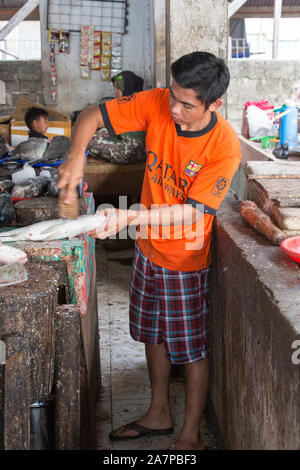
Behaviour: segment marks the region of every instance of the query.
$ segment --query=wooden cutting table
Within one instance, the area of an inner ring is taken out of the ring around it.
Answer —
[[[88,185],[88,190],[92,192],[95,196],[102,195],[130,195],[132,204],[138,202],[141,191],[145,168],[145,163],[129,164],[128,165],[114,164],[98,161],[95,159],[88,157],[87,163],[85,168],[84,179]]]
[[[27,252],[29,262],[25,265],[28,272],[28,281],[7,287],[0,288],[0,340],[4,342],[6,349],[6,363],[1,368],[0,388],[2,395],[0,417],[4,430],[0,447],[14,450],[30,449],[30,430],[29,419],[30,405],[37,401],[45,401],[54,387],[55,394],[55,449],[96,449],[96,404],[101,385],[95,260],[95,241],[89,237],[84,236],[71,240],[61,240],[46,242],[15,242],[11,244]],[[89,207],[93,205],[92,197],[90,193],[87,197]]]

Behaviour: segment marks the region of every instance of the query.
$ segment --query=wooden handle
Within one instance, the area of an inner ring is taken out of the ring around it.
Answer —
[[[79,204],[77,192],[75,189],[72,193],[72,199],[70,204],[66,204],[64,203],[66,192],[64,189],[60,191],[58,201],[58,213],[60,218],[69,219],[76,219],[79,215]]]

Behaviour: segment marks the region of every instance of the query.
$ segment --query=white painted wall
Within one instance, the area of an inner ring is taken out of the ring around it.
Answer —
[[[80,33],[71,33],[70,54],[59,54],[56,47],[57,96],[55,109],[67,113],[83,108],[91,104],[96,104],[104,97],[113,96],[113,90],[111,82],[105,82],[100,80],[100,71],[91,71],[90,80],[80,79]],[[122,36],[122,69],[132,71],[143,77],[145,81],[144,88],[148,88],[154,85],[154,32],[152,4],[152,0],[128,0],[128,20],[127,33]],[[47,20],[47,13],[46,2],[41,2],[40,7],[41,29],[42,57],[43,83],[45,101],[50,108],[51,105],[51,88],[49,54],[48,33],[46,28]]]

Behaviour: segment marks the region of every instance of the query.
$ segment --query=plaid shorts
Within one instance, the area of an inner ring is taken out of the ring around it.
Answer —
[[[208,317],[209,295],[209,274],[210,268],[192,272],[174,271],[158,266],[144,256],[137,244],[133,260],[133,271],[130,288],[130,333],[134,340],[148,344],[156,344],[165,343],[167,356],[172,364],[181,364],[200,360],[208,356]]]

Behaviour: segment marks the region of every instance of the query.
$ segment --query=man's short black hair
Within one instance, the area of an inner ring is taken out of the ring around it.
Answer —
[[[35,120],[39,120],[40,117],[43,116],[48,118],[49,116],[47,111],[37,107],[32,107],[26,112],[25,117],[25,122],[27,126],[31,131],[32,129],[32,122]]]
[[[224,94],[229,86],[230,76],[229,70],[223,59],[219,58],[208,52],[196,51],[181,57],[171,64],[171,69],[172,75],[175,81],[183,88],[189,88],[194,90],[197,94],[197,99],[204,104],[206,109],[208,109],[209,105],[214,102]]]

